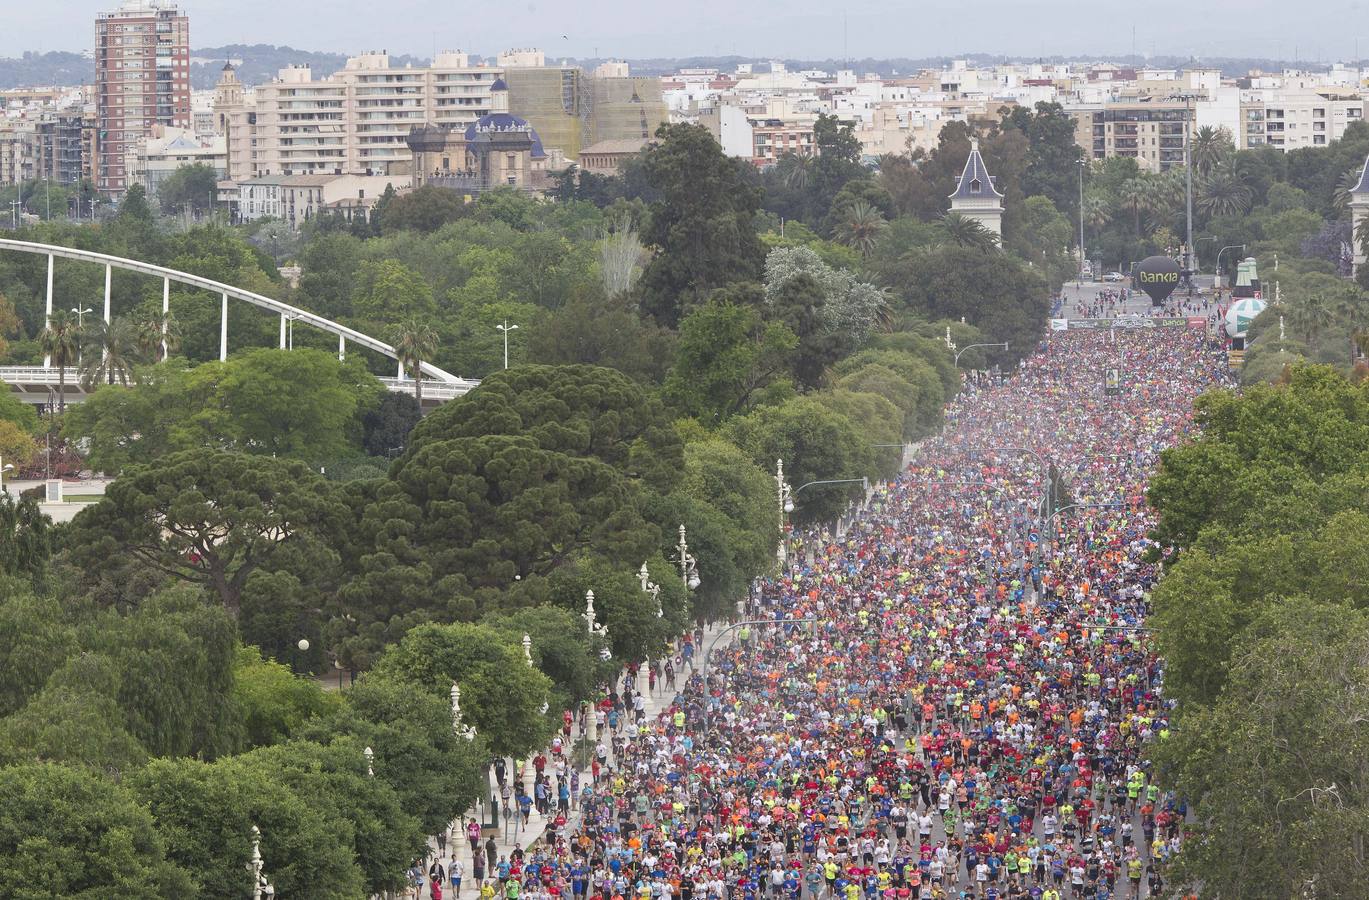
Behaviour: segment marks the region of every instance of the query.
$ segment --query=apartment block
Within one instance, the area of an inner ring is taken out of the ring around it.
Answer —
[[[96,188],[107,195],[122,194],[129,184],[125,157],[157,124],[187,128],[191,125],[190,90],[190,38],[188,17],[170,0],[129,0],[117,10],[97,15],[95,40],[96,114],[98,121],[96,175]]]
[[[1193,104],[1180,100],[1155,98],[1071,107],[1069,111],[1075,122],[1076,140],[1089,159],[1098,160],[1115,157],[1134,158],[1143,170],[1159,172],[1184,163],[1186,126],[1196,120]]]
[[[1363,120],[1365,105],[1363,94],[1350,90],[1294,88],[1242,92],[1242,131],[1238,137],[1242,148],[1269,146],[1286,152],[1301,147],[1320,147],[1339,139],[1349,124]]]

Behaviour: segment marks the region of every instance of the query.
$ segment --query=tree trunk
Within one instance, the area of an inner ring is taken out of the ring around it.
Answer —
[[[58,399],[59,407],[59,414],[64,413],[65,405],[65,369],[66,367],[64,362],[59,362],[59,395]]]
[[[421,411],[422,393],[421,385],[422,381],[422,376],[421,361],[415,361],[414,370],[415,398],[419,406]]]

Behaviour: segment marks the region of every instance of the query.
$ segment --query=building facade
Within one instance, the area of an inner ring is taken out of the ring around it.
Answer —
[[[304,175],[282,176],[252,178],[237,185],[236,217],[239,221],[248,222],[264,218],[279,219],[295,230],[323,212],[346,210],[349,220],[360,208],[364,217],[389,187],[401,192],[411,186],[407,178],[401,179],[384,176],[342,175]]]
[[[411,128],[427,123],[464,126],[493,111],[492,89],[499,76],[496,68],[471,64],[465,53],[441,52],[427,68],[396,67],[384,52],[351,57],[342,71],[317,79],[306,65],[281,69],[277,78],[246,93],[229,66],[225,68],[215,92],[214,111],[218,127],[227,139],[229,177],[247,179],[271,175],[343,174],[408,175],[411,158],[406,141]]]
[[[100,14],[96,21],[95,48],[95,99],[98,124],[96,188],[106,195],[120,195],[128,188],[127,153],[158,124],[186,128],[191,126],[190,89],[190,37],[188,17],[168,0],[129,0],[116,11]]]

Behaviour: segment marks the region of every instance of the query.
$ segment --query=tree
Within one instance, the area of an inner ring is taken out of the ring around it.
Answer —
[[[482,735],[469,742],[454,732],[449,695],[417,687],[410,681],[372,671],[367,673],[345,692],[345,702],[330,718],[311,720],[300,727],[298,739],[323,743],[348,742],[353,749],[353,759],[362,762],[356,748],[372,747],[374,779],[388,784],[400,800],[402,808],[418,820],[421,834],[439,834],[486,792],[490,749]],[[472,702],[463,689],[463,711]]]
[[[0,720],[22,708],[41,690],[53,673],[59,670],[78,647],[75,623],[56,600],[11,591],[0,604]]]
[[[786,478],[796,489],[810,481],[855,478],[875,474],[874,454],[868,440],[849,420],[810,397],[798,397],[772,407],[762,407],[745,416],[732,420],[725,431],[727,437],[751,457],[755,464],[769,470],[777,459],[784,459]],[[829,520],[837,515],[851,494],[848,485],[815,489],[796,498],[797,518],[810,522]]]
[[[837,237],[843,243],[854,248],[864,257],[868,257],[876,246],[880,235],[887,223],[880,211],[865,201],[857,201],[845,209],[845,213],[837,229]]]
[[[31,496],[17,499],[7,490],[0,494],[0,574],[21,576],[33,578],[42,575],[52,551],[51,521]],[[13,427],[7,422],[0,422],[0,437],[5,427]]]
[[[1235,153],[1235,148],[1230,131],[1223,126],[1217,127],[1206,125],[1198,128],[1192,133],[1190,154],[1195,173],[1201,177],[1208,174],[1221,162]]]
[[[292,257],[300,246],[300,234],[284,221],[269,221],[260,226],[249,239],[252,244],[268,254],[276,265],[281,265]]]
[[[91,351],[81,370],[81,382],[84,389],[89,390],[96,384],[120,385],[127,386],[134,377],[138,338],[136,328],[128,319],[118,318],[108,322],[94,320],[88,328],[88,334],[82,338],[82,344]]]
[[[998,242],[997,236],[980,222],[957,213],[952,212],[943,217],[942,226],[951,242],[958,246],[986,252],[996,249]]]
[[[204,215],[214,208],[217,197],[218,179],[214,169],[201,163],[177,168],[158,185],[156,195],[163,213],[172,215],[187,207],[196,218]]]
[[[333,495],[320,478],[299,462],[207,449],[174,452],[154,466],[134,467],[110,485],[103,500],[80,512],[70,527],[68,544],[94,570],[120,554],[130,554],[157,572],[212,590],[227,610],[236,617],[247,578],[256,570],[268,567],[276,556],[297,542],[303,542],[341,511]]]
[[[612,679],[617,667],[612,661],[602,661],[598,654],[598,639],[591,639],[581,616],[570,610],[549,605],[543,605],[505,613],[493,613],[482,618],[481,625],[501,632],[506,642],[520,643],[524,633],[531,638],[531,652],[535,668],[547,675],[552,681],[550,711],[554,718],[563,709],[576,709],[579,703],[596,699],[601,682]]]
[[[612,228],[605,230],[602,236],[599,257],[605,296],[612,298],[628,293],[635,283],[644,248],[628,216],[621,216],[612,223]]]
[[[56,765],[30,764],[0,768],[0,895],[14,897],[61,896],[87,898],[122,896],[159,897],[184,896],[192,887],[187,872],[168,861],[164,842],[154,827],[153,818],[125,787],[91,773]]]
[[[138,354],[142,359],[157,362],[163,361],[167,355],[179,349],[180,341],[177,323],[169,311],[165,313],[151,313],[143,316],[134,322],[135,337]]]
[[[1206,525],[1215,524],[1230,528],[1242,522],[1247,509],[1252,511],[1281,484],[1285,495],[1293,478],[1322,480],[1347,473],[1363,462],[1369,442],[1369,406],[1363,399],[1363,389],[1327,367],[1303,366],[1292,369],[1287,385],[1252,385],[1239,396],[1212,392],[1195,402],[1195,420],[1203,437],[1195,442],[1166,450],[1147,494],[1150,503],[1162,512],[1153,537],[1163,545],[1189,546]]]
[[[1139,176],[1128,180],[1120,186],[1118,199],[1123,204],[1131,209],[1133,217],[1134,233],[1138,238],[1141,234],[1141,218],[1142,212],[1151,209],[1154,202],[1151,185],[1146,177]]]
[[[1159,749],[1194,811],[1198,825],[1179,855],[1175,883],[1199,886],[1205,896],[1350,896],[1359,889],[1364,830],[1369,811],[1360,792],[1369,746],[1360,723],[1368,714],[1369,663],[1364,650],[1369,628],[1364,612],[1333,604],[1312,604],[1293,596],[1256,620],[1242,637],[1231,664],[1231,684],[1213,707],[1197,709]]]
[[[66,369],[76,361],[81,345],[81,340],[77,320],[69,313],[60,309],[54,311],[49,318],[48,323],[38,339],[43,353],[51,359],[51,364],[59,369],[59,383],[58,398],[59,412],[65,412],[65,395]]]
[[[747,183],[738,161],[727,157],[711,134],[700,125],[661,125],[654,141],[641,155],[647,179],[660,198],[651,205],[650,223],[642,237],[658,251],[643,274],[641,284],[643,308],[661,324],[673,328],[690,307],[706,298],[716,288],[738,280],[754,280],[759,276],[763,253],[752,222],[759,202],[756,190]]]
[[[1229,162],[1220,162],[1199,182],[1195,204],[1199,211],[1208,216],[1240,215],[1248,210],[1253,198],[1253,193],[1239,169]]]
[[[324,692],[313,679],[297,678],[287,666],[262,657],[255,647],[238,647],[233,666],[232,698],[242,717],[247,748],[253,748],[278,744],[290,738],[311,720],[330,716],[341,703],[340,695]]]
[[[1023,165],[1020,190],[1024,196],[1041,195],[1050,199],[1057,209],[1077,212],[1077,187],[1078,165],[1083,153],[1075,138],[1075,121],[1060,103],[1039,101],[1031,111],[1021,106],[1012,108],[1004,117],[1005,131],[1018,130],[1028,138],[1028,148]],[[990,167],[990,171],[999,176],[1000,168]]]
[[[373,212],[373,220],[382,234],[389,235],[406,231],[429,233],[436,231],[444,225],[468,215],[467,207],[459,192],[426,184],[404,194],[394,194],[387,185],[386,194]]]
[[[437,347],[437,336],[435,331],[423,321],[410,319],[395,327],[395,347],[401,367],[410,375],[414,382],[414,399],[421,409],[422,397],[422,384],[424,377],[422,366],[423,360],[431,358]]]
[[[683,413],[712,425],[746,409],[756,394],[787,368],[790,354],[798,344],[798,339],[789,328],[779,322],[763,323],[756,307],[736,305],[720,292],[705,305],[697,308],[681,322],[675,360],[663,387],[664,397]]]
[[[32,436],[13,422],[0,418],[0,458],[4,465],[13,465],[16,470],[26,467],[37,454],[38,448]]]
[[[431,286],[415,271],[396,259],[383,259],[378,261],[366,260],[358,266],[351,295],[353,315],[377,322],[394,322],[418,318],[427,319],[437,311]]]
[[[441,697],[447,696],[453,684],[460,685],[463,722],[476,728],[495,755],[520,757],[545,744],[554,728],[550,719],[540,711],[548,699],[552,681],[537,669],[526,665],[521,648],[504,634],[484,626],[458,623],[449,625],[423,625],[410,631],[398,644],[385,653],[375,670],[375,676],[396,678]]]
[[[946,245],[905,254],[897,260],[880,267],[880,280],[891,288],[898,301],[894,309],[919,314],[928,319],[965,320],[982,329],[986,341],[1010,342],[1010,355],[1025,355],[1040,339],[1049,309],[1049,288],[1044,278],[1008,254],[990,253],[963,247]]]
[[[282,896],[317,898],[365,895],[364,876],[353,854],[355,832],[350,822],[337,814],[338,795],[322,777],[310,781],[306,790],[294,786],[281,766],[264,766],[264,760],[248,755],[211,764],[191,759],[157,759],[130,779],[132,789],[151,812],[169,857],[192,875],[195,895],[226,900],[250,895],[253,886],[246,862],[252,855],[253,826],[260,830],[260,852],[272,884]],[[370,792],[369,784],[349,782],[348,790]]]
[[[538,330],[528,332],[528,355],[539,363],[555,365],[590,365],[611,368],[641,382],[660,383],[673,355],[673,336],[670,330],[639,314],[635,300],[627,294],[607,299],[601,291],[586,291],[553,313]]]
[[[1073,226],[1054,206],[1049,199],[1043,196],[1027,197],[1022,205],[1017,225],[1009,231],[1005,247],[1047,275],[1052,289],[1056,289],[1075,272],[1078,263],[1068,250],[1075,235]]]
[[[362,418],[363,433],[362,447],[369,455],[389,458],[403,450],[413,428],[422,417],[418,400],[405,394],[385,390],[374,408],[367,411]]]

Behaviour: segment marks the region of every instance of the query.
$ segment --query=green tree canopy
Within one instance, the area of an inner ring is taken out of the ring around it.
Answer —
[[[110,485],[103,500],[78,514],[67,536],[67,543],[78,559],[93,570],[126,553],[167,576],[206,587],[235,616],[240,606],[243,588],[252,572],[271,566],[274,557],[297,542],[306,542],[343,511],[332,491],[300,462],[204,449],[172,453],[153,466],[134,467]]]
[[[740,162],[724,155],[716,140],[702,125],[661,125],[654,141],[643,153],[642,164],[649,182],[660,198],[651,205],[650,223],[643,233],[644,241],[658,250],[640,279],[644,308],[662,324],[673,327],[692,306],[704,300],[716,288],[738,280],[757,280],[764,254],[752,222],[760,199],[743,175]]]
[[[460,686],[463,722],[475,727],[495,755],[519,757],[543,745],[553,731],[552,720],[540,711],[549,698],[552,682],[545,674],[526,664],[520,645],[506,633],[481,625],[458,623],[447,625],[427,624],[412,630],[384,655],[374,671],[374,676],[396,678],[440,697],[446,697],[454,683]]]
[[[61,896],[89,900],[118,896],[157,897],[184,896],[192,889],[188,872],[169,861],[164,842],[147,810],[140,805],[128,788],[86,771],[56,765],[30,764],[0,767],[0,895],[17,898]]]

